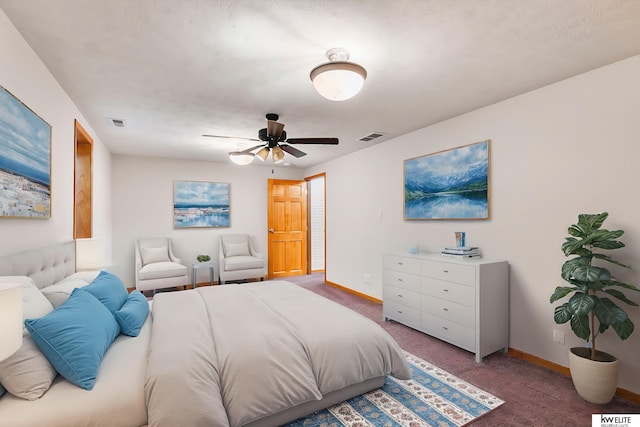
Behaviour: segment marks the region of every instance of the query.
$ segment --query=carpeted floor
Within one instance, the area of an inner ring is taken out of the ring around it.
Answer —
[[[591,413],[640,413],[640,406],[616,397],[609,405],[597,405],[588,403],[578,396],[570,379],[558,373],[499,352],[485,358],[481,364],[476,364],[473,354],[392,321],[384,322],[382,318],[382,306],[325,284],[323,272],[307,276],[290,277],[286,279],[348,307],[377,322],[394,337],[403,349],[504,400],[505,404],[474,422],[473,426],[495,427],[500,426],[562,426],[591,427]]]

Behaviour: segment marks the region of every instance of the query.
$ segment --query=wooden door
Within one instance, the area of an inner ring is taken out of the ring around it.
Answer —
[[[307,274],[307,194],[305,181],[287,180],[268,180],[268,275],[270,279],[282,277]]]

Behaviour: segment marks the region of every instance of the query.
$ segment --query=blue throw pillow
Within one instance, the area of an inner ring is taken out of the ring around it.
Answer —
[[[91,390],[95,383],[100,363],[106,351],[120,332],[119,325],[114,317],[105,306],[92,295],[81,288],[76,288],[63,304],[45,316],[37,319],[26,319],[25,324],[33,340],[59,374],[72,383],[87,390]]]
[[[125,286],[118,277],[108,272],[103,270],[99,274],[91,283],[82,289],[90,293],[108,308],[111,313],[114,313],[121,308],[127,298],[128,294]]]
[[[141,292],[136,290],[130,293],[127,299],[120,309],[115,312],[115,317],[120,327],[123,334],[134,337],[137,337],[146,319],[149,309],[149,304],[146,298]]]

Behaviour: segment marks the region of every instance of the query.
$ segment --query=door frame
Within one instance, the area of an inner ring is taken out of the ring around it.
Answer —
[[[93,140],[86,130],[81,126],[77,119],[74,119],[74,204],[73,235],[74,239],[85,238],[92,238],[92,209],[93,167],[92,162]]]

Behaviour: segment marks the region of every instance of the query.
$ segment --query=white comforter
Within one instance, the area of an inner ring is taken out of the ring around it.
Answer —
[[[153,329],[149,351],[146,383],[145,387],[150,426],[244,426],[310,401],[321,399],[326,394],[373,378],[391,374],[402,379],[410,378],[409,367],[398,344],[376,323],[342,306],[288,282],[275,281],[246,284],[207,287],[194,290],[155,295],[153,306]]]

